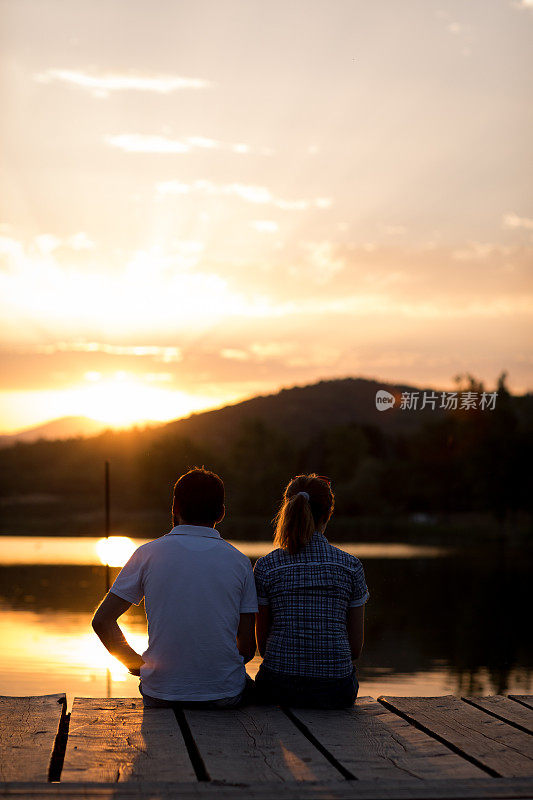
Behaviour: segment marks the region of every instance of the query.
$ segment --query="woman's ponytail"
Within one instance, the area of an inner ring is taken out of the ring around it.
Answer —
[[[274,544],[291,554],[295,554],[304,546],[309,543],[319,524],[328,521],[333,510],[334,498],[328,483],[314,474],[297,476],[291,480],[285,489],[281,506],[274,520],[275,526]]]

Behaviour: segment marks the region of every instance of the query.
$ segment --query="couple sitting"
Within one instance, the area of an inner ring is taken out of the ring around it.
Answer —
[[[257,560],[254,572],[249,559],[221,537],[215,526],[224,518],[224,484],[215,473],[195,468],[180,477],[174,487],[172,531],[139,547],[124,566],[93,617],[93,628],[107,649],[139,678],[144,707],[234,707],[250,702],[339,709],[353,705],[358,689],[355,664],[363,645],[364,606],[369,596],[360,560],[330,545],[323,534],[335,503],[328,479],[313,474],[297,476],[287,485],[276,521],[275,544],[280,548]],[[149,647],[141,656],[129,646],[116,621],[133,604],[138,605],[144,597],[148,626]],[[244,667],[255,655],[256,644],[263,659],[254,684]]]

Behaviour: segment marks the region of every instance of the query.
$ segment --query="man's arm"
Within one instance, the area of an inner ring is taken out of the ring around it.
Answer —
[[[127,642],[116,620],[133,604],[110,592],[105,597],[95,613],[92,622],[92,627],[108,651],[126,666],[133,675],[140,675],[139,671],[144,662],[142,658]]]
[[[255,644],[254,625],[255,613],[241,613],[236,639],[239,652],[243,657],[245,663],[249,662],[255,655],[256,646]]]

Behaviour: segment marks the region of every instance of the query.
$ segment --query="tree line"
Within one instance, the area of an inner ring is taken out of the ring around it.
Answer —
[[[210,446],[210,442],[159,429],[111,431],[90,438],[17,444],[0,451],[0,489],[4,510],[1,532],[6,533],[14,512],[5,513],[14,499],[18,501],[16,514],[34,514],[23,498],[40,497],[64,508],[89,511],[101,506],[103,466],[106,459],[111,463],[113,508],[127,512],[168,512],[175,480],[192,466],[204,466],[217,472],[225,481],[228,507],[233,515],[272,517],[277,509],[284,486],[294,474],[313,472],[331,477],[336,499],[336,514],[346,516],[407,514],[411,513],[440,514],[487,512],[502,523],[515,513],[531,514],[533,501],[533,396],[514,397],[508,392],[503,372],[498,381],[498,396],[494,410],[458,409],[426,421],[412,433],[385,431],[377,424],[339,423],[325,413],[322,427],[303,439],[293,439],[290,430],[277,427],[258,415],[240,420],[223,448]],[[469,375],[467,389],[483,392],[483,385]]]

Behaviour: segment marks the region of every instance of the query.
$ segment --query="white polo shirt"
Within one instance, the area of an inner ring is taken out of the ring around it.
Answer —
[[[138,606],[144,596],[148,627],[148,649],[141,655],[145,662],[140,671],[144,693],[160,699],[188,701],[211,700],[234,696],[243,690],[245,683],[244,659],[238,652],[236,638],[241,613],[254,613],[258,610],[254,576],[249,558],[223,539],[217,529],[196,525],[180,524],[162,537],[140,546],[133,554],[114,581],[109,591]]]

